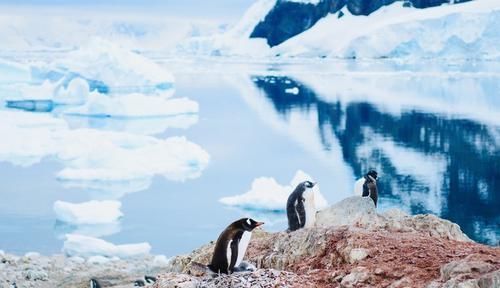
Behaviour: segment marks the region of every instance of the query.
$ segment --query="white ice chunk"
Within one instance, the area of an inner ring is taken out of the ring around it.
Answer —
[[[294,88],[289,88],[285,89],[285,93],[296,95],[298,95],[300,91],[298,87],[292,87]]]
[[[186,98],[166,99],[161,96],[148,96],[138,93],[122,95],[116,97],[112,97],[99,93],[95,92],[90,95],[89,100],[83,105],[66,109],[61,113],[72,115],[119,117],[157,117],[174,116],[184,114],[193,114],[198,112],[198,103]]]
[[[154,62],[141,55],[130,51],[108,41],[94,37],[87,45],[83,45],[77,50],[68,54],[65,58],[56,61],[54,65],[54,71],[60,71],[64,74],[66,71],[80,75],[86,79],[101,81],[112,90],[116,88],[128,90],[126,88],[131,86],[142,87],[151,86],[152,88],[165,89],[173,88],[174,78],[172,74]]]
[[[120,210],[121,206],[121,202],[112,200],[100,201],[93,200],[88,202],[78,203],[72,203],[60,201],[56,201],[53,206],[54,211],[56,214],[57,219],[63,222],[77,224],[98,224],[109,223],[118,221],[123,214]]]
[[[165,139],[128,133],[81,129],[69,130],[65,122],[46,114],[40,114],[12,111],[0,111],[0,119],[8,119],[8,121],[0,121],[0,133],[10,136],[0,140],[0,160],[23,166],[28,166],[38,162],[45,157],[52,156],[63,163],[63,170],[57,174],[59,180],[70,181],[78,184],[82,187],[105,187],[109,184],[124,187],[118,182],[137,183],[133,189],[147,187],[153,176],[160,175],[172,180],[180,181],[198,177],[209,162],[209,154],[199,146],[182,137],[171,137]],[[26,139],[36,139],[36,141],[26,141]]]
[[[66,256],[71,257],[77,256],[79,257],[88,258],[94,256],[101,256],[109,258],[116,257],[123,258],[127,258],[144,256],[150,253],[151,247],[148,243],[144,242],[143,243],[131,244],[116,245],[101,239],[75,234],[68,234],[64,243],[63,250]]]
[[[89,97],[89,90],[90,90],[88,82],[80,78],[74,78],[68,84],[67,88],[61,87],[57,87],[53,98],[54,102],[59,104],[74,105],[80,105],[85,103]]]
[[[281,211],[286,209],[286,203],[290,194],[296,187],[300,183],[307,180],[314,182],[311,176],[300,170],[298,170],[289,185],[280,185],[273,177],[263,177],[257,178],[253,181],[251,189],[246,193],[239,195],[222,198],[218,200],[225,205],[234,206],[250,209]],[[326,207],[328,204],[326,200],[320,192],[318,183],[313,187],[316,210]]]

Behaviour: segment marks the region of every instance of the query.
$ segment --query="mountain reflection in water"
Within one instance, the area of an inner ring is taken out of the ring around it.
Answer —
[[[340,144],[343,161],[353,170],[355,176],[360,176],[370,168],[376,168],[381,176],[379,183],[379,198],[383,208],[397,207],[413,214],[424,213],[432,213],[459,224],[464,232],[476,241],[497,245],[500,237],[499,193],[500,189],[500,170],[499,127],[464,117],[451,117],[443,113],[431,112],[416,108],[405,109],[398,113],[387,112],[372,102],[359,101],[359,96],[353,101],[346,101],[341,98],[327,100],[305,84],[291,77],[271,76],[253,76],[252,80],[256,86],[272,104],[277,113],[286,121],[291,111],[300,111],[300,113],[316,112],[318,129],[317,134],[325,151],[332,148],[332,134]]]

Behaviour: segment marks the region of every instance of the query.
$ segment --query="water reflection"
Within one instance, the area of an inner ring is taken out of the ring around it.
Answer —
[[[331,150],[337,141],[341,147],[340,156],[357,177],[370,168],[376,168],[382,176],[379,185],[382,207],[398,207],[413,213],[434,213],[459,224],[464,232],[477,241],[497,245],[500,238],[499,194],[500,186],[500,129],[495,120],[483,121],[457,114],[447,115],[437,112],[432,109],[425,110],[420,102],[411,107],[411,99],[398,111],[385,108],[393,103],[391,99],[379,97],[377,101],[362,101],[373,98],[370,94],[380,93],[379,89],[372,91],[360,81],[358,87],[351,89],[336,89],[336,85],[344,87],[339,79],[322,79],[329,82],[325,88],[325,83],[318,84],[319,93],[309,86],[291,77],[263,76],[253,76],[254,84],[272,104],[276,112],[287,122],[292,113],[317,114],[317,136],[321,142],[324,150]],[[476,79],[473,83],[491,94],[487,100],[471,99],[466,103],[458,103],[458,112],[467,112],[479,103],[497,99],[492,79]],[[447,109],[458,102],[455,96],[460,91],[444,89],[454,85],[449,83],[440,92],[441,100],[449,103],[442,108]],[[436,95],[430,92],[412,91],[418,100],[421,94],[429,99]],[[391,87],[396,91],[404,86],[404,82]],[[389,86],[379,82],[374,86],[383,89]],[[400,101],[405,103],[405,95],[400,95]],[[457,78],[445,81],[457,82]]]

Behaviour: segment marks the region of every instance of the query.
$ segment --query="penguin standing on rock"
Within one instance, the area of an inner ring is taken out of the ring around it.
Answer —
[[[378,191],[376,183],[377,181],[378,175],[376,171],[375,170],[371,170],[361,178],[356,181],[354,185],[354,193],[356,196],[369,197],[374,201],[375,206],[377,206],[378,196]]]
[[[230,224],[220,235],[215,246],[211,262],[208,266],[210,270],[216,273],[220,273],[231,274],[229,273],[240,271],[244,265],[239,266],[241,264],[250,240],[252,231],[256,228],[264,224],[263,222],[258,222],[249,218],[243,218]]]
[[[314,201],[314,191],[311,189],[317,184],[309,181],[305,181],[300,183],[290,195],[287,201],[287,214],[289,227],[288,231],[294,231],[304,227],[306,228],[314,226],[316,211]]]

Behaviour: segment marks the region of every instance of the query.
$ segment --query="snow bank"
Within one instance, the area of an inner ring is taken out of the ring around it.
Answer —
[[[98,224],[115,222],[124,215],[120,210],[121,206],[121,202],[109,200],[107,201],[97,201],[93,200],[87,202],[79,203],[78,204],[60,201],[56,201],[53,206],[54,211],[58,220],[63,222],[77,224]]]
[[[495,0],[483,0],[454,5],[445,5],[431,8],[421,9],[402,7],[402,2],[396,2],[389,6],[383,7],[368,16],[354,16],[343,8],[344,17],[339,18],[337,14],[332,14],[320,20],[310,29],[288,40],[272,49],[272,55],[315,57],[323,56],[336,57],[376,58],[381,57],[443,57],[476,58],[500,58],[500,48],[497,44],[500,39],[500,33],[497,28],[500,24],[500,3]]]
[[[302,170],[298,170],[289,185],[279,185],[274,178],[268,177],[264,177],[256,178],[253,182],[250,190],[244,194],[222,198],[218,200],[224,204],[230,206],[236,206],[247,209],[266,210],[280,211],[286,209],[286,203],[290,194],[296,187],[300,183],[307,180],[312,181],[314,180]],[[319,183],[313,188],[316,208],[319,209],[326,207],[328,203],[319,190]]]
[[[64,243],[63,251],[67,257],[80,257],[87,258],[95,256],[101,256],[109,258],[115,257],[122,258],[128,258],[145,256],[150,253],[151,247],[148,243],[144,242],[145,243],[129,244],[117,245],[97,238],[74,234],[68,234]]]

